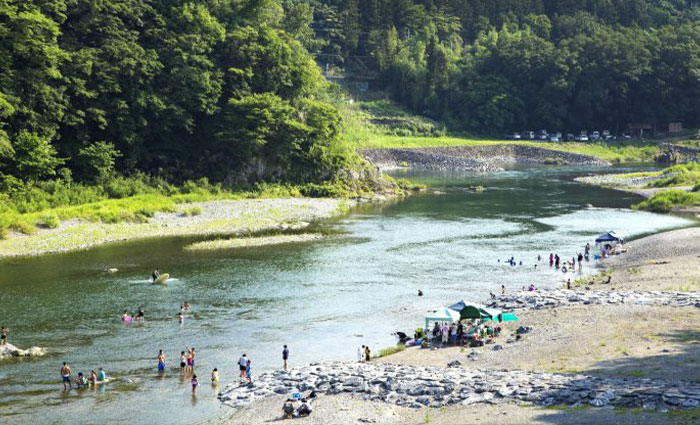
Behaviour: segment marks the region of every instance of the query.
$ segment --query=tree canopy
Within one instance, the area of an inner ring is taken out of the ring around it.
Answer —
[[[698,1],[671,0],[308,0],[315,10],[313,26],[317,36],[326,43],[315,51],[320,63],[342,68],[347,76],[370,79],[375,89],[387,91],[393,98],[414,111],[449,123],[453,128],[491,134],[527,128],[569,129],[602,128],[623,131],[629,123],[661,123],[678,119],[690,126],[700,125],[700,5]]]
[[[0,0],[0,178],[30,182],[53,176],[59,167],[67,167],[86,182],[116,171],[127,173],[143,171],[175,180],[206,176],[230,183],[263,180],[307,181],[332,175],[343,163],[342,150],[336,147],[339,117],[336,109],[322,101],[327,85],[306,46],[318,44],[309,25],[313,16],[309,5],[299,1],[280,2],[275,0],[170,0]]]

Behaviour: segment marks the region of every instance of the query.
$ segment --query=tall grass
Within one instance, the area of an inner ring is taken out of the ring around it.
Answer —
[[[685,186],[691,186],[700,183],[700,164],[694,162],[690,162],[685,164],[680,164],[669,167],[661,171],[660,178],[649,183],[649,187],[662,187]]]
[[[664,190],[657,193],[649,199],[645,201],[633,206],[634,209],[644,210],[656,212],[668,212],[676,208],[694,206],[700,205],[700,193],[694,192],[688,192],[681,190]]]

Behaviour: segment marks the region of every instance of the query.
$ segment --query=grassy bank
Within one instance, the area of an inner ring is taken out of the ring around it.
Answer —
[[[457,146],[474,146],[507,145],[511,144],[537,147],[592,156],[611,162],[649,162],[654,160],[655,156],[661,152],[656,143],[643,141],[617,144],[600,142],[593,143],[565,142],[558,143],[529,141],[511,141],[456,137],[402,137],[387,135],[376,135],[359,146],[363,149],[388,148],[442,147]]]
[[[268,198],[264,199],[234,199],[199,202],[177,207],[176,212],[157,212],[148,221],[107,223],[100,221],[93,222],[78,220],[67,221],[54,229],[39,229],[35,234],[10,237],[0,241],[0,258],[5,257],[23,256],[79,250],[106,243],[147,238],[174,236],[201,236],[210,235],[241,236],[270,231],[278,231],[292,227],[298,223],[328,218],[346,211],[348,204],[345,200],[325,198],[314,199],[308,198]],[[187,210],[196,208],[199,212],[195,214],[186,214]]]
[[[179,213],[185,215],[196,215],[200,213],[196,207],[188,208],[184,204],[220,200],[269,199],[311,197],[348,198],[360,196],[371,196],[374,191],[373,182],[361,180],[355,181],[330,181],[319,184],[310,183],[301,185],[283,184],[259,184],[248,187],[227,188],[204,179],[189,181],[177,186],[163,180],[142,176],[127,178],[117,176],[100,183],[89,185],[78,183],[65,178],[29,185],[18,184],[0,191],[0,240],[15,232],[30,235],[41,229],[51,229],[59,227],[64,221],[79,220],[84,222],[113,224],[120,223],[144,223],[156,213]],[[394,183],[394,189],[400,191],[401,182],[392,181],[385,184],[387,189]]]
[[[700,207],[700,192],[689,192],[681,190],[665,190],[656,193],[647,200],[633,206],[634,209],[656,212],[668,212],[685,208]]]

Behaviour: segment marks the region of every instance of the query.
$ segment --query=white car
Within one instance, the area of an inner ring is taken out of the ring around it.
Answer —
[[[587,135],[581,135],[579,138],[580,141],[585,142],[589,141],[589,139]]]
[[[553,142],[559,142],[560,140],[559,136],[553,135],[550,137],[550,141]]]

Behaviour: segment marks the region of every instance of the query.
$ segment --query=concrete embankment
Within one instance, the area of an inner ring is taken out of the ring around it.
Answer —
[[[334,363],[296,368],[288,372],[278,372],[261,374],[252,385],[241,384],[228,387],[219,396],[220,400],[229,406],[244,406],[256,400],[279,394],[288,394],[298,389],[302,391],[313,390],[320,394],[353,394],[365,400],[379,401],[414,408],[486,403],[493,404],[512,402],[524,402],[545,406],[553,405],[642,407],[646,409],[695,408],[700,404],[700,384],[696,382],[638,378],[604,378],[581,375],[546,373],[522,371],[502,371],[471,369],[456,367],[420,367],[385,364]]]
[[[394,148],[359,150],[358,152],[375,165],[381,168],[392,168],[400,166],[429,169],[459,169],[475,171],[497,171],[506,166],[520,164],[545,164],[549,163],[560,164],[605,166],[610,164],[592,156],[559,151],[531,146],[505,144],[501,145],[439,147],[411,148]]]

